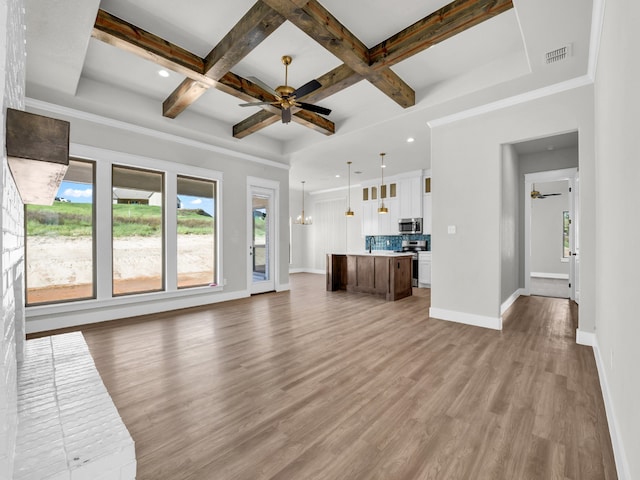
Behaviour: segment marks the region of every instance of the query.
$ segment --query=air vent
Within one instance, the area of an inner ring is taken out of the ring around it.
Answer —
[[[572,47],[570,43],[566,45],[561,47],[550,51],[545,54],[545,63],[550,64],[557,63],[565,60],[572,55]]]

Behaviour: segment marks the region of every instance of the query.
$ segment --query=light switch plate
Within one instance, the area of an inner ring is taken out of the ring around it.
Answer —
[[[448,234],[456,234],[456,226],[454,225],[449,225],[448,228]]]

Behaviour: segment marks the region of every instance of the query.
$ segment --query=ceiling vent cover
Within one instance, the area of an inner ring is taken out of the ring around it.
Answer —
[[[545,54],[545,64],[551,64],[560,62],[565,60],[572,55],[572,47],[571,43],[561,47],[550,51]]]

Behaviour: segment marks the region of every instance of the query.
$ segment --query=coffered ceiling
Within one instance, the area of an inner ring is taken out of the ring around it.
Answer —
[[[427,0],[402,6],[386,1],[349,2],[334,0],[244,0],[226,1],[196,0],[178,3],[168,0],[71,0],[64,2],[27,0],[27,96],[172,133],[190,136],[217,145],[291,165],[291,185],[305,179],[309,190],[336,188],[345,183],[335,175],[346,172],[346,161],[350,159],[363,180],[377,176],[379,151],[387,151],[388,174],[429,166],[429,120],[480,104],[584,75],[588,66],[591,0],[513,0],[483,0]],[[274,100],[270,93],[260,87],[260,82],[273,88],[284,83],[283,54],[292,56],[287,83],[296,88],[315,78],[324,86],[303,100],[333,110],[328,117],[301,111],[289,124],[280,123],[278,106],[242,107],[238,105],[256,99]],[[544,53],[568,44],[572,51],[565,61],[546,66]],[[162,67],[169,73],[165,79],[157,73]],[[396,34],[404,41],[388,43]]]

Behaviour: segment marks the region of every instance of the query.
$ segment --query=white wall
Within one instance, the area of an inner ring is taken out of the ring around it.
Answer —
[[[0,222],[2,226],[2,235],[0,239],[0,268],[2,291],[0,317],[0,479],[12,479],[17,427],[17,361],[22,356],[24,341],[24,311],[23,304],[24,292],[23,207],[7,164],[5,145],[5,114],[8,107],[19,109],[24,109],[24,80],[25,58],[23,1],[19,0],[0,0],[0,106],[0,151],[2,166],[0,189]]]
[[[613,436],[615,453],[621,480],[640,479],[640,375],[637,370],[640,363],[640,326],[637,297],[640,290],[640,249],[636,248],[640,241],[640,198],[637,193],[640,180],[640,162],[638,158],[638,120],[640,116],[640,92],[637,87],[640,76],[640,59],[638,55],[640,43],[640,3],[635,0],[608,0],[606,4],[605,17],[597,69],[595,94],[596,156],[596,190],[597,240],[598,248],[596,286],[596,324],[597,354],[605,398],[609,402],[608,417]],[[589,192],[581,182],[581,192]]]
[[[364,239],[361,235],[362,209],[358,194],[362,191],[357,187],[352,187],[351,196],[351,207],[355,214],[352,218],[344,215],[347,208],[347,190],[345,189],[309,195],[306,201],[310,212],[313,212],[314,224],[306,228],[305,248],[308,253],[306,259],[306,270],[315,272],[326,271],[326,254],[330,253],[351,252],[357,252],[364,251]]]
[[[500,301],[501,305],[519,290],[520,267],[519,259],[521,252],[519,245],[519,233],[518,229],[519,219],[518,200],[519,188],[519,157],[513,145],[504,145],[502,149],[501,214],[501,224],[500,228],[501,234],[500,244],[501,264],[501,290]]]
[[[563,247],[562,243],[563,235],[563,212],[569,210],[568,185],[567,181],[535,183],[536,190],[542,193],[563,193],[558,196],[550,196],[543,199],[532,199],[531,204],[531,272],[546,274],[552,274],[550,278],[559,278],[554,275],[564,275],[568,279],[569,269],[569,262],[562,262]]]
[[[584,86],[458,121],[432,122],[432,176],[448,188],[433,189],[433,223],[432,242],[439,255],[434,255],[432,266],[432,309],[437,313],[436,317],[464,321],[473,318],[480,324],[500,328],[500,320],[502,259],[501,244],[501,214],[502,145],[577,130],[579,134],[581,185],[583,192],[593,191],[595,181],[593,139],[593,86]],[[592,195],[581,196],[582,225],[581,236],[582,257],[581,282],[580,327],[590,332],[594,330],[595,292],[595,201]],[[448,226],[455,226],[457,234],[448,234]]]

